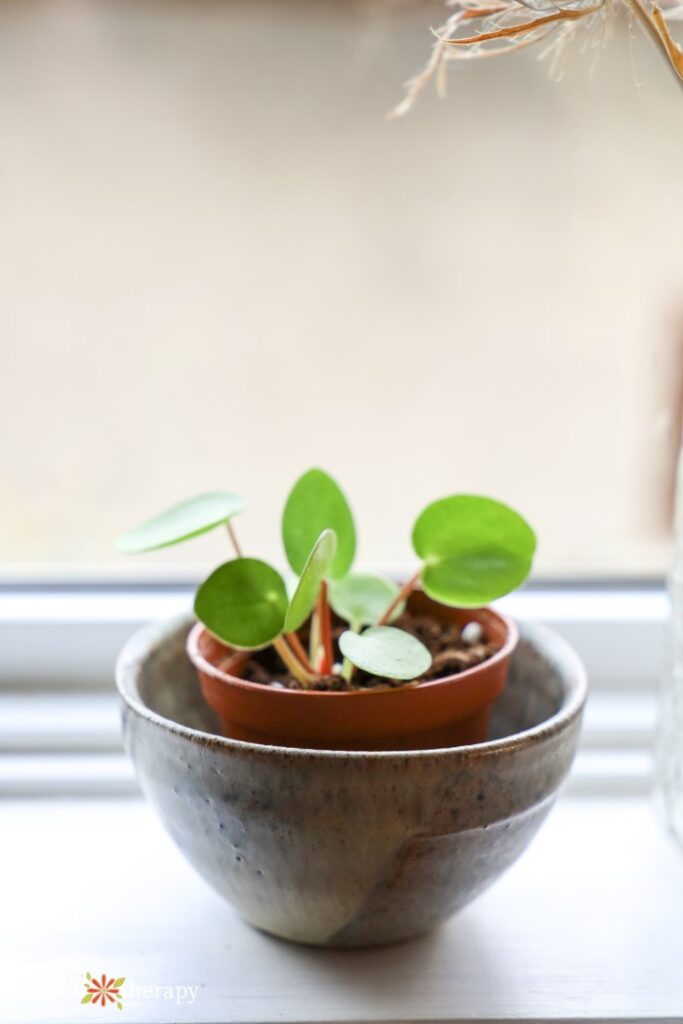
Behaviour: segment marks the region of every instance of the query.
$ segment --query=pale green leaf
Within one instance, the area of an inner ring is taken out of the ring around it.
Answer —
[[[330,605],[338,616],[356,627],[374,624],[380,619],[400,590],[395,584],[381,577],[368,574],[350,574],[345,577],[332,583],[329,594]],[[405,602],[400,602],[391,616],[391,622],[400,617],[405,608]]]
[[[344,632],[339,639],[339,646],[343,655],[353,664],[371,675],[390,679],[411,680],[424,674],[431,665],[431,655],[425,646],[413,635],[395,627],[387,626],[373,626],[359,634],[349,631]]]
[[[356,543],[355,530],[352,513],[343,493],[335,481],[321,469],[311,469],[300,477],[289,494],[283,514],[282,527],[283,542],[290,566],[297,575],[301,575],[308,556],[321,533],[327,529],[334,530],[337,538],[337,549],[330,573],[333,578],[339,578],[347,573],[353,561]]]
[[[287,610],[284,627],[286,633],[294,632],[304,623],[311,613],[316,603],[322,581],[328,576],[336,551],[336,536],[333,530],[324,530],[321,534],[309,555]]]
[[[238,495],[227,492],[208,492],[173,506],[162,513],[123,534],[117,542],[118,549],[125,553],[140,553],[173,545],[205,533],[228,521],[231,517],[243,511],[245,501]]]

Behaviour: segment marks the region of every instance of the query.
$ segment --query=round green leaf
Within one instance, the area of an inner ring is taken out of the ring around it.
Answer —
[[[337,544],[334,530],[324,530],[321,534],[309,555],[287,610],[284,626],[285,633],[295,632],[304,623],[311,613],[316,602],[322,581],[328,575],[335,556]]]
[[[418,677],[426,672],[431,665],[431,655],[425,646],[414,636],[400,629],[389,626],[373,626],[361,634],[357,634],[352,631],[345,631],[339,639],[339,646],[342,653],[352,664],[374,676],[393,679],[410,680]]]
[[[415,522],[412,539],[415,551],[426,563],[421,575],[424,589],[430,597],[445,604],[477,608],[517,588],[529,575],[536,546],[535,534],[523,517],[507,505],[486,497],[470,495],[454,495],[435,502],[426,507]]]
[[[215,570],[199,588],[195,597],[194,610],[198,618],[215,637],[233,646],[244,649],[254,649],[270,644],[282,631],[288,604],[285,584],[279,573],[265,562],[250,558],[239,558],[226,563]]]
[[[334,530],[337,537],[337,549],[330,573],[333,578],[339,578],[347,573],[353,561],[356,543],[355,530],[352,513],[343,493],[334,480],[321,469],[311,469],[298,479],[288,497],[283,514],[282,527],[283,542],[290,567],[300,576],[310,552],[321,533],[327,529]]]
[[[200,495],[171,507],[164,512],[123,534],[117,542],[118,550],[127,553],[139,553],[173,545],[207,532],[224,523],[234,515],[243,511],[245,502],[239,495],[227,492],[208,492]]]
[[[329,594],[329,602],[336,614],[356,627],[360,626],[371,625],[379,620],[398,593],[399,589],[395,584],[381,577],[368,574],[350,574],[342,579],[332,583]],[[401,615],[405,608],[405,602],[400,602],[391,617],[392,622]]]

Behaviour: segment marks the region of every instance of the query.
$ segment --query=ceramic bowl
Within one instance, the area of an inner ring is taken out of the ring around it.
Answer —
[[[118,660],[117,681],[123,701],[124,738],[141,785],[176,844],[198,872],[254,926],[286,939],[320,946],[353,947],[390,944],[425,933],[471,901],[501,875],[525,849],[548,812],[575,754],[586,690],[583,667],[567,643],[544,627],[522,625],[506,688],[495,704],[489,741],[475,745],[402,752],[350,752],[300,749],[256,744],[218,736],[216,718],[202,699],[196,672],[184,653],[190,620],[146,627],[129,641]]]

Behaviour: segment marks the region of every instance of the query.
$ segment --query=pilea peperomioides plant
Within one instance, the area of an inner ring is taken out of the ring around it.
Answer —
[[[534,532],[522,516],[506,505],[484,496],[455,495],[433,502],[424,509],[413,526],[412,543],[420,565],[403,587],[379,576],[351,572],[356,546],[356,534],[352,512],[337,482],[320,469],[311,469],[298,479],[288,497],[282,519],[282,537],[288,562],[297,579],[289,592],[281,574],[265,561],[243,555],[231,519],[245,508],[238,494],[214,491],[179,504],[120,537],[118,547],[126,553],[136,553],[169,546],[225,525],[237,557],[219,566],[198,588],[193,610],[212,636],[237,650],[258,651],[271,646],[302,689],[313,688],[325,677],[336,676],[350,684],[357,669],[382,680],[407,681],[418,679],[430,669],[433,656],[415,635],[392,624],[402,615],[410,595],[419,585],[432,600],[449,607],[478,608],[518,587],[530,573],[536,543]],[[337,638],[340,661],[334,654],[332,611],[349,626]],[[299,634],[306,627],[306,643]]]

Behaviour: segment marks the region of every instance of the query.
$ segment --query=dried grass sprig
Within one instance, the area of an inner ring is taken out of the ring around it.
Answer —
[[[597,52],[611,35],[613,22],[619,9],[626,9],[630,23],[638,23],[655,44],[679,82],[683,86],[683,50],[671,35],[667,21],[683,20],[683,4],[673,3],[664,9],[652,0],[497,0],[493,3],[482,0],[448,0],[452,11],[443,25],[433,33],[436,39],[425,68],[407,83],[404,98],[389,115],[397,118],[408,112],[423,89],[433,80],[440,96],[445,95],[447,65],[451,62],[495,56],[545,41],[540,57],[550,57],[552,77],[561,77],[567,55],[574,42],[583,40],[583,50],[592,47]]]

